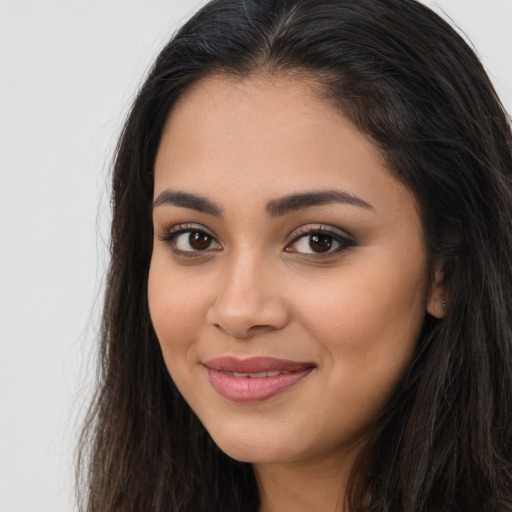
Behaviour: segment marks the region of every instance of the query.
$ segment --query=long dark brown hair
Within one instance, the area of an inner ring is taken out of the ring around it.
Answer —
[[[161,52],[135,100],[118,145],[113,172],[111,252],[100,340],[98,386],[83,432],[79,454],[81,510],[89,512],[241,512],[258,510],[258,491],[251,465],[233,460],[219,450],[176,389],[166,369],[148,311],[147,283],[152,247],[153,164],[164,124],[177,99],[194,83],[215,72],[243,78],[260,72],[292,75],[298,80],[314,80],[322,97],[336,107],[379,147],[391,173],[413,192],[420,208],[431,279],[436,268],[444,289],[446,315],[441,321],[427,315],[413,358],[387,404],[370,429],[350,481],[346,498],[352,512],[367,510],[383,512],[496,512],[512,510],[512,142],[509,120],[478,58],[456,31],[426,7],[413,0],[212,0],[185,24]]]

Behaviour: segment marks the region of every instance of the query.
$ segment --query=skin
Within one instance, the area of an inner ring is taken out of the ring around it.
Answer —
[[[149,276],[149,308],[169,373],[218,446],[233,458],[253,463],[260,488],[261,511],[294,510],[343,510],[344,484],[366,429],[381,410],[412,355],[426,311],[441,316],[440,295],[429,292],[426,281],[426,261],[421,226],[414,198],[387,170],[377,148],[343,116],[316,96],[308,84],[283,77],[259,75],[240,81],[221,76],[210,77],[197,84],[182,97],[170,115],[161,139],[155,165],[154,247]],[[244,358],[262,355],[315,364],[315,369],[296,385],[265,401],[247,404],[230,402],[212,388],[203,362],[226,355]],[[290,194],[332,189],[360,197],[368,206],[333,201],[271,216],[267,204]],[[222,211],[222,216],[166,202],[161,194],[170,190],[199,195],[215,203]],[[315,253],[310,233],[303,234],[302,228],[317,229],[321,226],[350,241],[339,244],[334,238],[327,253]],[[165,241],[173,226],[185,224],[181,229],[200,230],[212,237],[208,248],[194,251],[189,242],[190,231]]]

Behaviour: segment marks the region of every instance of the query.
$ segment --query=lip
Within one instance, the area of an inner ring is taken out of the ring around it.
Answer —
[[[238,403],[251,403],[265,401],[281,393],[297,384],[317,366],[310,362],[299,362],[269,357],[256,357],[244,359],[229,356],[212,359],[202,364],[207,368],[210,383],[216,392],[228,400]],[[259,374],[255,376],[244,376],[235,374]],[[267,372],[272,375],[260,375]]]

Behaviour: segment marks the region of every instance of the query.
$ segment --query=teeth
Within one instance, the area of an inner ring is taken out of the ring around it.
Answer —
[[[258,378],[273,377],[284,374],[288,374],[291,372],[285,371],[265,371],[261,372],[251,373],[227,372],[227,373],[235,377],[244,378]]]
[[[250,373],[243,373],[233,372],[233,376],[237,377],[241,377],[258,378],[266,377],[266,372]]]

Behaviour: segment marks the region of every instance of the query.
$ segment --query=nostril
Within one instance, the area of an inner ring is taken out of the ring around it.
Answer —
[[[253,292],[251,294],[246,282],[244,286],[235,280],[235,276],[230,276],[219,291],[215,301],[211,305],[207,313],[207,324],[227,333],[234,338],[244,339],[262,333],[282,328],[288,323],[289,315],[285,303],[280,296],[276,296],[267,286],[252,287]]]
[[[273,331],[279,329],[271,325],[266,325],[262,324],[258,325],[252,325],[246,328],[245,326],[241,325],[235,325],[231,324],[227,325],[216,322],[212,324],[212,327],[228,335],[233,338],[238,339],[246,339],[254,337],[258,335]]]

